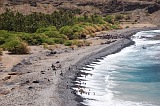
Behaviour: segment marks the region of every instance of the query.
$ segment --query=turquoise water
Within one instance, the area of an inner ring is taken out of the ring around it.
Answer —
[[[107,56],[102,60],[99,61],[101,62],[95,62],[89,65],[89,66],[94,68],[85,68],[88,70],[80,70],[86,72],[91,73],[91,75],[79,77],[79,79],[85,79],[86,81],[81,82],[82,84],[81,85],[86,87],[84,90],[88,93],[80,95],[84,98],[86,98],[83,104],[91,106],[160,106],[160,40],[155,40],[144,38],[142,40],[141,36],[152,37],[156,35],[160,35],[160,30],[155,30],[153,31],[143,31],[136,34],[134,36],[133,40],[135,41],[135,45],[125,48],[121,51],[118,53]]]

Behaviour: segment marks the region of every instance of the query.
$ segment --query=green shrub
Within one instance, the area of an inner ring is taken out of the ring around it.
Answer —
[[[57,44],[63,44],[65,40],[61,38],[50,38]]]
[[[56,39],[51,38],[47,38],[49,39],[46,39],[45,43],[47,43],[49,45],[54,45],[55,43],[54,39],[55,40]]]
[[[45,34],[41,33],[39,34],[34,34],[30,35],[32,36],[31,42],[33,42],[30,44],[35,45],[42,45],[40,44],[45,43],[46,39],[48,39],[48,38]]]
[[[75,32],[82,32],[83,30],[83,28],[81,26],[77,24],[78,25],[74,25],[72,28],[74,33]]]
[[[120,29],[120,26],[116,25],[111,25],[110,27],[113,29]]]
[[[109,23],[114,24],[114,17],[111,15],[107,15],[104,19],[105,21]]]
[[[67,36],[70,40],[74,39],[73,32],[73,30],[71,26],[65,26],[61,28],[59,29],[61,30],[59,30],[61,34],[63,34]]]
[[[43,33],[45,34],[45,35],[51,38],[62,38],[67,39],[67,36],[63,35],[65,34],[61,34],[57,31],[47,31]]]
[[[45,34],[45,35],[49,37],[58,38],[57,35],[58,37],[59,32],[57,31],[47,31],[43,33]]]
[[[3,39],[7,39],[14,36],[14,35],[16,33],[7,31],[3,30],[0,30],[0,37],[5,38]]]
[[[44,28],[40,28],[36,30],[36,33],[42,33],[48,31],[57,31],[56,27],[54,26],[49,26],[51,27]]]
[[[5,42],[5,38],[4,37],[0,37],[0,45],[3,45]]]
[[[19,34],[18,37],[19,37],[24,41],[28,43],[30,45],[34,45],[36,43],[33,42],[33,38],[32,34],[24,33],[23,34]]]
[[[97,15],[93,15],[95,16],[91,16],[92,20],[94,24],[105,24],[105,22],[102,17],[103,16]]]
[[[23,42],[20,42],[22,41],[15,39],[17,40],[12,40],[6,43],[7,50],[11,53],[16,54],[28,54],[30,51],[29,47],[28,49],[28,44]]]
[[[65,41],[64,44],[65,46],[69,46],[73,45],[73,41],[69,40]]]

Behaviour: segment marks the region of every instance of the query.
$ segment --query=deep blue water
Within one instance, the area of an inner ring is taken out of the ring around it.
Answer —
[[[87,99],[82,103],[91,106],[160,106],[160,40],[156,40],[150,39],[145,38],[141,39],[141,36],[152,37],[156,35],[160,35],[160,30],[156,30],[154,31],[143,31],[136,34],[134,36],[133,40],[135,41],[135,45],[125,48],[121,51],[118,53],[107,56],[102,60],[99,62],[92,64],[90,64],[90,67],[94,67],[94,69],[92,68],[87,68],[87,70],[81,70],[92,74],[94,75],[79,77],[80,79],[84,79],[88,81],[83,81],[81,85],[85,86],[87,88],[83,89],[90,94],[82,94],[82,98],[83,97]]]

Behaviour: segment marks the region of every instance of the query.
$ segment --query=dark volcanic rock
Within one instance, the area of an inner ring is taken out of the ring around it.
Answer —
[[[30,6],[36,7],[37,5],[37,3],[33,1],[29,1]]]
[[[132,11],[136,9],[143,9],[148,7],[149,5],[150,7],[150,3],[146,3],[134,2],[124,2],[118,1],[120,2],[110,2],[106,5],[104,6],[102,10],[104,14],[105,13],[111,13],[125,11]]]
[[[151,5],[147,8],[148,12],[148,13],[152,14],[154,12],[158,11],[160,9],[160,5],[156,4],[152,5]]]

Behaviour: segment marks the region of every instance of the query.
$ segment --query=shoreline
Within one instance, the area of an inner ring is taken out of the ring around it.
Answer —
[[[97,59],[101,59],[105,56],[116,53],[120,51],[124,48],[135,43],[130,39],[130,35],[131,36],[137,32],[145,30],[160,29],[156,27],[144,28],[130,28],[126,29],[114,30],[108,32],[102,35],[103,36],[107,34],[116,35],[122,35],[125,37],[116,40],[115,42],[108,44],[101,44],[77,48],[74,51],[70,48],[63,48],[58,49],[54,55],[48,56],[49,50],[43,50],[37,51],[31,55],[24,59],[10,70],[7,70],[0,72],[3,76],[5,73],[6,77],[0,80],[0,101],[0,105],[5,106],[33,106],[84,106],[79,102],[83,102],[83,98],[75,94],[72,88],[74,86],[74,82],[79,74],[81,68],[94,61],[97,61]],[[58,67],[56,71],[52,70],[50,66],[53,64]],[[104,39],[105,43],[108,40]],[[58,66],[61,65],[61,67]]]
[[[124,32],[120,30],[112,31],[106,34],[115,34],[119,33],[120,35],[124,35],[126,38],[123,38],[115,42],[110,45],[108,45],[105,47],[99,50],[93,52],[82,58],[76,63],[71,67],[72,71],[72,77],[66,78],[64,82],[64,80],[59,81],[60,85],[62,82],[64,86],[68,85],[72,87],[70,88],[72,93],[69,94],[69,92],[63,92],[63,94],[61,93],[60,97],[63,98],[62,101],[65,101],[63,106],[86,106],[80,102],[83,102],[84,98],[83,98],[75,93],[74,94],[75,90],[73,90],[72,85],[73,87],[75,82],[74,82],[80,73],[80,71],[79,67],[85,67],[87,65],[91,64],[93,62],[97,61],[97,59],[104,59],[102,58],[108,55],[114,54],[119,52],[124,48],[134,44],[135,42],[130,39],[127,39],[129,38],[133,35],[140,31],[155,30],[160,29],[157,27],[153,28],[130,28],[132,29],[128,31],[129,30],[125,29],[126,31],[124,31]],[[75,100],[73,103],[68,103],[68,99],[69,101],[71,98]],[[67,74],[64,76],[69,76],[68,71],[69,73],[68,69],[65,74]],[[59,92],[62,92],[60,91],[65,89],[61,88],[60,88]]]

